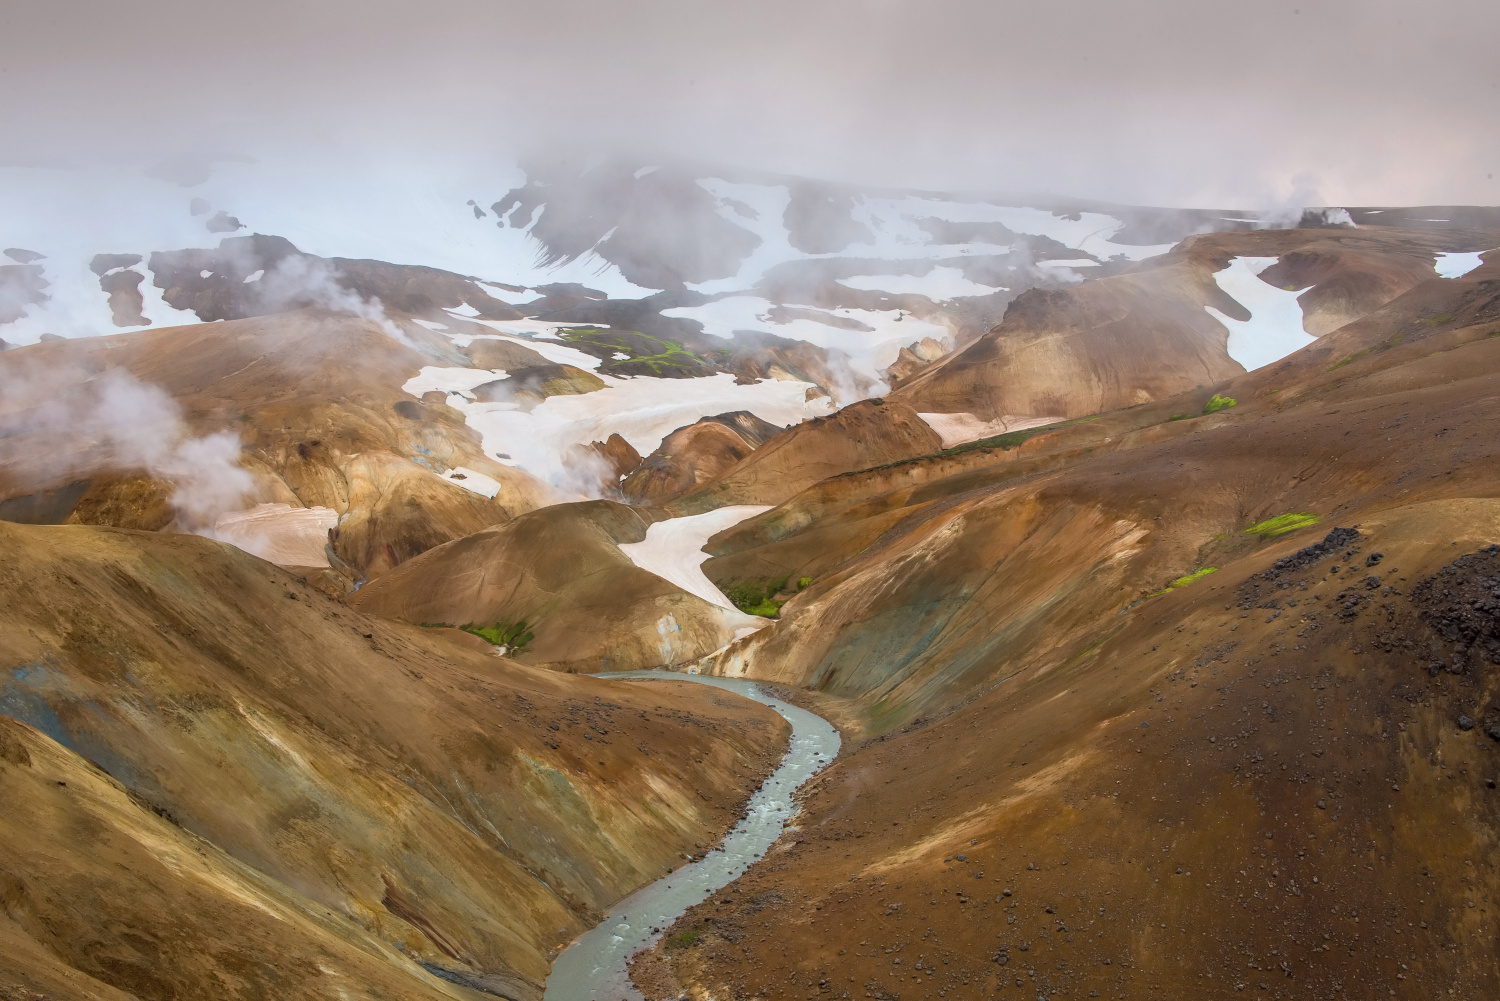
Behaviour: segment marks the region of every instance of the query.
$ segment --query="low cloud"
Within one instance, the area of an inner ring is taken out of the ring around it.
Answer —
[[[161,387],[145,383],[118,367],[93,373],[77,366],[28,363],[9,366],[0,373],[0,474],[11,484],[49,485],[64,477],[139,470],[174,484],[171,500],[181,530],[208,535],[220,514],[241,508],[255,486],[252,476],[238,464],[242,444],[235,432],[225,431],[197,437],[188,432],[178,405]]]

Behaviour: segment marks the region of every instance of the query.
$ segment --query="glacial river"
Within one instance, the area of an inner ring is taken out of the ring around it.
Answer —
[[[752,681],[658,671],[636,671],[601,676],[616,679],[656,679],[713,685],[764,703],[784,717],[792,727],[790,746],[783,760],[749,801],[747,812],[723,842],[721,851],[710,851],[705,858],[689,863],[619,902],[596,927],[578,939],[557,958],[545,986],[544,1001],[643,1001],[643,997],[629,980],[626,964],[631,955],[655,943],[668,926],[689,908],[738,877],[780,837],[793,811],[793,792],[836,757],[841,741],[835,728],[822,717],[766,694]]]

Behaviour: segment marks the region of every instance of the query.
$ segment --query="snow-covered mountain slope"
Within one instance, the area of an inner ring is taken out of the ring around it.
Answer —
[[[404,383],[410,396],[440,392],[483,437],[488,458],[592,494],[591,472],[579,477],[577,449],[618,434],[643,456],[672,431],[707,416],[743,410],[783,427],[906,384],[995,327],[1014,298],[1032,289],[1057,292],[1152,265],[1190,233],[1251,227],[1247,213],[1129,208],[1055,199],[883,190],[693,164],[612,160],[499,167],[485,173],[246,159],[226,161],[191,178],[137,169],[3,168],[0,178],[0,339],[9,345],[271,314],[312,306],[360,315],[432,359]],[[1067,409],[1031,391],[1027,411],[946,397],[918,408],[975,427],[1053,417]],[[1454,231],[1426,267],[1451,268],[1449,255],[1474,252]],[[1221,346],[1210,345],[1198,379],[1235,363]],[[1170,373],[1178,363],[1137,352],[1140,367]],[[1325,322],[1360,314],[1339,297]],[[1387,217],[1361,209],[1363,225]]]

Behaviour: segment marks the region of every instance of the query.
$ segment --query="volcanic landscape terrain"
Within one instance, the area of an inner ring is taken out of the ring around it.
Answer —
[[[836,724],[843,750],[800,790],[790,822],[764,856],[681,914],[663,915],[629,974],[650,1001],[770,998],[1493,998],[1500,995],[1500,251],[1493,209],[1309,209],[1292,228],[1259,228],[1253,215],[875,189],[686,163],[532,164],[493,191],[435,192],[442,226],[408,209],[366,213],[354,184],[301,218],[247,165],[183,189],[98,173],[123,206],[106,239],[59,207],[59,227],[8,234],[0,285],[0,780],[0,999],[542,998],[553,959],[636,891],[712,857],[790,746],[789,724],[770,707],[704,684],[594,677],[644,668],[745,679]],[[42,172],[13,171],[10,194],[50,205]]]

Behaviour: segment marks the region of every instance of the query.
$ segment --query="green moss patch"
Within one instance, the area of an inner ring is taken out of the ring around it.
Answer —
[[[644,375],[658,377],[689,378],[713,375],[716,370],[711,365],[676,341],[636,331],[583,327],[560,330],[562,338],[601,360],[599,371],[617,375]]]
[[[465,631],[480,637],[494,645],[508,648],[509,652],[520,653],[534,638],[525,621],[521,620],[515,623],[497,623],[486,626],[478,626],[471,623],[462,627]]]
[[[1257,523],[1245,529],[1243,533],[1269,539],[1306,527],[1318,524],[1321,520],[1320,516],[1303,512],[1281,514]]]
[[[1210,414],[1214,413],[1237,406],[1237,400],[1215,393],[1207,403],[1203,406],[1203,414]]]
[[[736,581],[723,586],[723,593],[740,610],[748,614],[774,619],[779,617],[779,610],[785,602],[774,597],[785,589],[789,579],[789,575],[774,579],[757,579]]]

